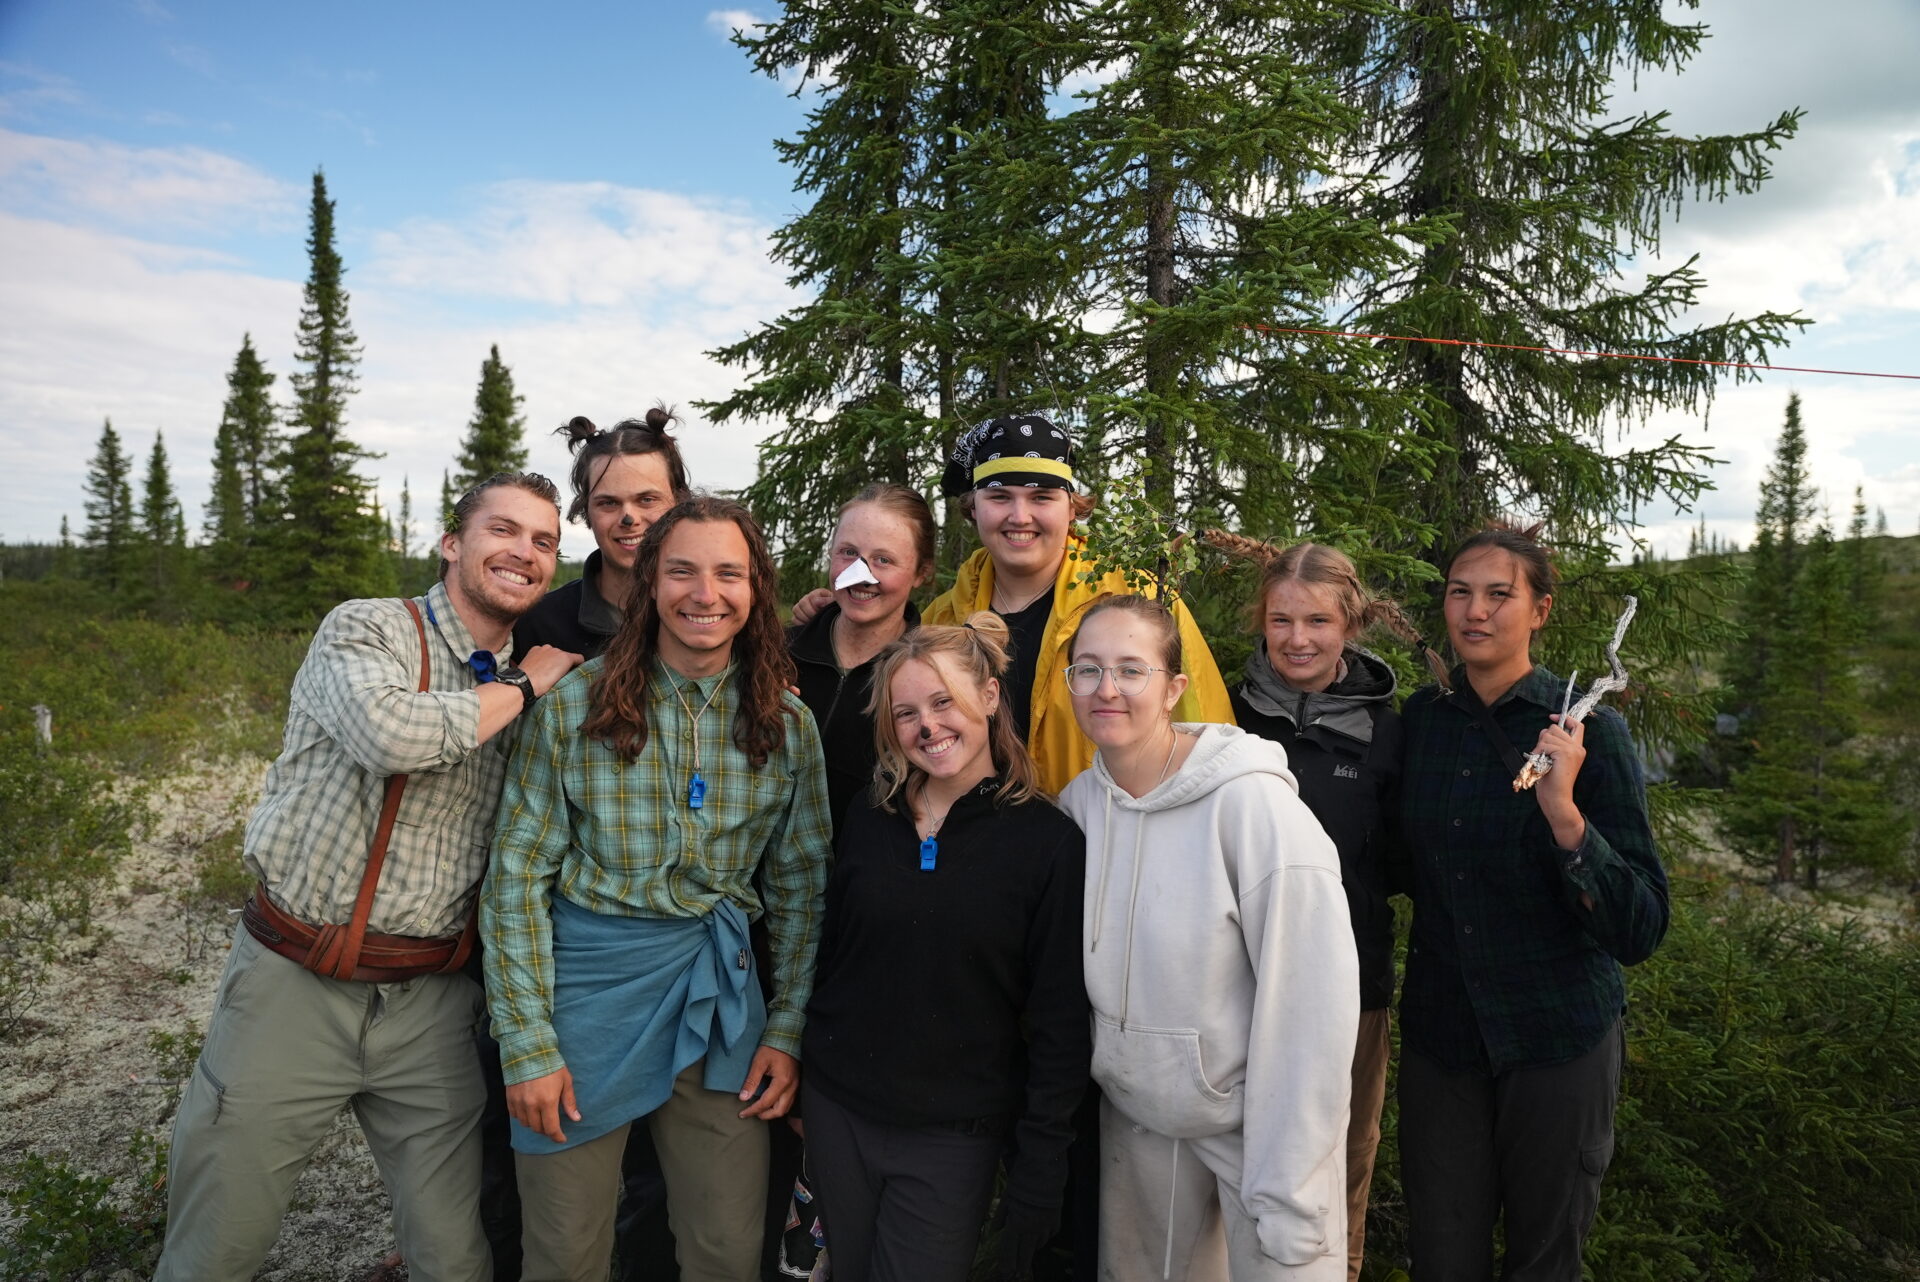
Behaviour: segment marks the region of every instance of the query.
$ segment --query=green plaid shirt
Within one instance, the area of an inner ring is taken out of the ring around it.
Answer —
[[[729,898],[753,919],[766,915],[771,945],[773,992],[763,1044],[797,1056],[810,987],[832,834],[823,759],[814,720],[797,697],[782,695],[789,713],[785,745],[756,770],[732,739],[739,684],[728,674],[687,681],[657,662],[649,688],[647,745],[633,763],[624,765],[608,746],[579,733],[602,662],[594,659],[571,674],[540,700],[522,728],[504,783],[481,914],[490,1009],[507,1082],[528,1081],[564,1067],[551,1024],[553,978],[549,905],[555,894],[595,913],[658,918],[699,917]],[[701,773],[707,785],[702,809],[687,806],[688,784],[694,772],[696,729]]]
[[[1660,942],[1668,923],[1667,881],[1649,828],[1642,770],[1622,716],[1601,706],[1585,720],[1587,757],[1574,786],[1574,799],[1588,822],[1578,850],[1560,850],[1533,794],[1511,790],[1512,772],[1461,700],[1430,687],[1413,694],[1403,709],[1407,748],[1401,811],[1415,909],[1401,1012],[1404,1044],[1450,1068],[1502,1070],[1570,1061],[1599,1043],[1625,1007],[1622,966],[1646,959]],[[1565,683],[1538,665],[1494,705],[1490,713],[1516,750],[1527,753],[1560,705]],[[1452,683],[1461,689],[1466,674],[1456,669]]]
[[[335,608],[323,621],[293,682],[281,753],[268,771],[264,793],[246,828],[245,865],[284,910],[311,924],[344,923],[351,918],[389,775],[408,774],[368,925],[372,931],[413,936],[445,936],[461,929],[483,874],[505,763],[504,734],[480,744],[478,682],[467,661],[478,647],[438,582],[417,602],[426,624],[430,671],[427,693],[419,693],[420,639],[400,599],[352,599]]]

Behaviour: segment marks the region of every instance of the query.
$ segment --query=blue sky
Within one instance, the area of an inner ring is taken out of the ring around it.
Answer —
[[[51,539],[63,513],[82,525],[81,477],[106,415],[142,457],[162,428],[195,526],[229,363],[247,331],[286,385],[303,274],[306,188],[315,165],[328,173],[365,361],[351,432],[385,457],[369,466],[390,503],[410,475],[419,512],[429,509],[470,410],[479,364],[496,341],[526,398],[536,466],[558,476],[567,456],[545,430],[580,412],[601,421],[726,392],[737,378],[703,356],[797,300],[765,253],[768,233],[801,206],[771,142],[797,128],[802,108],[781,85],[754,74],[725,32],[753,14],[686,3],[529,8],[481,3],[293,6],[150,0],[9,0],[0,6],[0,375],[0,539]],[[1920,8],[1906,0],[1847,0],[1816,8],[1785,0],[1704,0],[1697,12],[1715,36],[1685,77],[1645,77],[1625,102],[1670,107],[1678,129],[1751,129],[1789,105],[1809,108],[1807,128],[1780,158],[1777,180],[1759,197],[1685,211],[1664,245],[1669,261],[1697,252],[1711,284],[1703,316],[1799,308],[1821,322],[1776,361],[1920,373],[1920,53]],[[1668,415],[1643,430],[1701,439],[1728,462],[1703,510],[1716,530],[1745,541],[1758,478],[1790,389],[1804,394],[1818,480],[1843,508],[1857,481],[1902,534],[1920,527],[1920,383],[1778,375],[1724,394],[1709,423]],[[750,476],[757,430],[689,419],[682,432],[696,483],[732,487]],[[1668,549],[1684,546],[1688,519],[1649,512],[1651,536]]]

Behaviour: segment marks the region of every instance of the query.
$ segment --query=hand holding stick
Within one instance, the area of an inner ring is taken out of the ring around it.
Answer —
[[[1564,729],[1582,722],[1598,704],[1603,695],[1627,688],[1628,675],[1618,656],[1618,650],[1637,609],[1637,597],[1625,596],[1626,607],[1619,619],[1605,654],[1612,671],[1596,680],[1571,711],[1565,711],[1565,700],[1560,724]],[[1515,792],[1530,790],[1553,768],[1553,758],[1549,753],[1531,753],[1511,786]],[[1570,678],[1567,695],[1570,699],[1573,684]]]

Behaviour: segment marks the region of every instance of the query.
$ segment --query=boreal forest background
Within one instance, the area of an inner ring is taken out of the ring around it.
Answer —
[[[1436,583],[1447,549],[1492,516],[1544,521],[1564,579],[1540,659],[1594,674],[1625,595],[1641,602],[1622,653],[1634,683],[1620,703],[1648,760],[1661,838],[1675,871],[1676,928],[1661,956],[1635,971],[1623,1137],[1590,1264],[1602,1278],[1920,1278],[1920,959],[1913,928],[1920,897],[1920,545],[1914,519],[1824,491],[1806,459],[1822,418],[1817,384],[1745,430],[1777,441],[1747,548],[1701,532],[1684,559],[1657,559],[1636,536],[1643,510],[1692,504],[1710,484],[1707,452],[1678,438],[1627,448],[1621,431],[1671,409],[1706,416],[1718,386],[1780,357],[1807,320],[1791,312],[1694,321],[1712,262],[1646,272],[1666,226],[1690,201],[1752,198],[1801,121],[1785,85],[1778,112],[1728,136],[1680,136],[1656,113],[1609,115],[1609,95],[1637,73],[1686,63],[1705,34],[1646,1],[1270,0],[1199,5],[1168,0],[959,0],[938,6],[790,0],[779,19],[735,38],[758,71],[822,85],[799,133],[776,141],[804,204],[772,248],[808,299],[715,354],[739,373],[731,395],[691,407],[716,424],[773,424],[745,499],[780,550],[787,599],[818,584],[837,506],[873,479],[934,490],[947,449],[968,424],[1006,410],[1041,410],[1073,428],[1102,555],[1158,568],[1192,604],[1230,677],[1244,658],[1251,573],[1182,535],[1203,528],[1334,543],[1438,637]],[[60,933],[90,920],[139,799],[110,781],[167,769],[191,730],[272,717],[306,632],[340,599],[424,590],[451,497],[492,472],[525,466],[528,424],[500,347],[485,353],[467,425],[439,478],[408,478],[395,511],[379,508],[351,420],[360,351],[325,173],[314,173],[294,368],[270,371],[249,334],[236,336],[201,526],[189,530],[163,438],[105,422],[58,544],[0,547],[0,630],[15,661],[0,680],[0,890],[15,909],[0,927],[0,1027],[17,1030]],[[1388,1135],[1371,1276],[1386,1277],[1403,1230]],[[956,509],[941,503],[940,589],[973,542]],[[141,1250],[141,1204],[104,1192],[93,1207]],[[46,1176],[13,1168],[10,1199],[45,1204]],[[1826,910],[1871,899],[1891,909],[1869,930]],[[1372,642],[1415,684],[1411,658],[1384,636]],[[1313,330],[1451,340],[1437,343],[1330,337]]]

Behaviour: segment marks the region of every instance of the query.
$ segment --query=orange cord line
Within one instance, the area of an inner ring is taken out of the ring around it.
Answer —
[[[1434,344],[1592,357],[1725,367],[1776,372],[1793,372],[1920,381],[1920,374],[1911,374],[1805,367],[1795,367],[1753,363],[1547,347],[1446,338],[1272,326],[1251,323],[1247,328],[1267,333],[1309,335]]]

